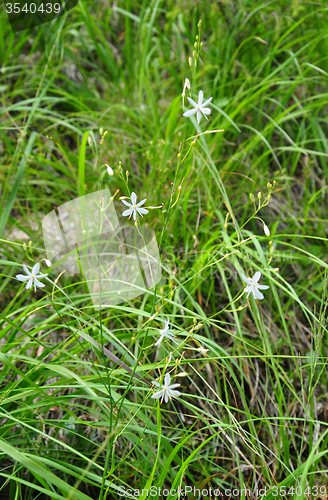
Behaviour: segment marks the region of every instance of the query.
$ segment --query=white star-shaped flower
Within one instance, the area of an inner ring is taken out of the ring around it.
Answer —
[[[141,208],[141,207],[146,201],[146,199],[141,200],[138,204],[137,202],[137,196],[133,191],[131,194],[131,200],[132,204],[124,200],[121,200],[123,204],[124,204],[130,208],[122,213],[123,216],[128,216],[130,220],[132,214],[135,221],[137,220],[137,213],[139,213],[143,218],[143,215],[148,213],[148,210],[145,208]]]
[[[248,285],[245,290],[247,293],[247,298],[251,292],[252,293],[253,293],[254,298],[257,299],[261,300],[264,298],[263,294],[258,290],[265,290],[270,288],[270,287],[266,285],[259,285],[258,283],[261,277],[261,273],[262,272],[258,271],[254,274],[253,278],[247,278],[245,275],[241,274],[241,277],[246,284]]]
[[[171,381],[171,378],[169,373],[167,373],[164,378],[163,384],[160,390],[152,395],[151,398],[156,399],[160,398],[161,396],[161,405],[163,401],[163,398],[166,404],[170,398],[171,399],[174,397],[178,397],[182,394],[178,391],[172,389],[176,389],[175,388],[180,386],[180,384],[176,384],[170,385]],[[156,387],[160,387],[159,383],[153,380],[152,384],[156,386]]]
[[[175,340],[175,336],[171,333],[169,331],[169,319],[166,319],[165,322],[164,328],[160,330],[159,329],[160,336],[159,340],[155,343],[155,346],[157,346],[166,338],[178,344],[179,343]]]
[[[187,111],[182,115],[186,117],[190,117],[193,115],[197,113],[197,122],[199,125],[201,118],[202,114],[208,121],[207,115],[211,114],[211,109],[207,107],[206,106],[212,101],[212,97],[211,97],[203,103],[203,92],[201,89],[199,92],[198,101],[198,105],[192,98],[188,97],[187,98],[189,102],[194,108]]]
[[[34,291],[36,292],[36,287],[42,288],[46,285],[37,280],[45,277],[49,274],[38,274],[40,269],[40,264],[38,263],[33,266],[31,273],[23,263],[23,268],[26,275],[20,274],[16,275],[16,277],[19,281],[24,282],[28,281],[27,282],[26,289],[31,289],[33,284],[34,284]]]

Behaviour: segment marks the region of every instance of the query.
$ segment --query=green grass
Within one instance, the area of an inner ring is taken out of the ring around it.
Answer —
[[[202,489],[267,488],[265,499],[284,498],[269,487],[287,487],[285,498],[309,498],[308,492],[327,493],[328,406],[327,393],[328,332],[326,326],[327,287],[328,63],[328,10],[325,3],[286,1],[260,3],[250,0],[225,2],[145,1],[94,2],[83,0],[71,12],[49,24],[13,35],[1,4],[0,29],[1,166],[0,217],[0,386],[0,499],[98,499],[121,498],[122,488],[183,488],[190,486]],[[155,232],[160,248],[163,277],[158,286],[137,298],[97,313],[81,277],[65,273],[54,283],[62,269],[54,263],[44,288],[35,294],[14,278],[23,263],[30,266],[46,257],[42,236],[42,218],[58,205],[106,187],[110,189],[121,223],[123,206],[118,198],[134,191],[150,205],[165,207],[153,210],[141,221]],[[211,120],[201,120],[200,131],[221,129],[225,132],[200,135],[191,147],[196,134],[196,122],[183,117],[181,94],[185,77],[191,80],[193,98],[202,89],[206,98],[213,95]],[[150,383],[167,369],[180,385],[181,397],[161,406],[152,398]],[[245,298],[240,272],[252,274],[262,271],[261,283],[270,286],[261,302]],[[158,350],[153,346],[165,318],[169,318],[180,344],[162,343]],[[100,342],[146,380],[146,385],[94,347],[90,337]],[[203,46],[197,68],[189,66],[200,20]],[[274,180],[270,201],[258,210],[258,192],[263,203]],[[271,237],[265,236],[259,216],[271,230]],[[109,131],[100,145],[99,127]],[[116,173],[108,177],[104,164],[110,165]],[[205,354],[195,350],[201,346],[209,351]],[[129,170],[128,189],[124,171]],[[255,196],[255,207],[248,194]]]

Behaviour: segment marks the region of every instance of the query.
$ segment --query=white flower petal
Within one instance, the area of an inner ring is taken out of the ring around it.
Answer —
[[[169,393],[171,397],[180,397],[181,395],[182,394],[178,391],[174,391],[170,390]]]
[[[203,108],[202,106],[201,110],[205,117],[207,117],[205,116],[211,114],[212,110],[209,108],[205,108],[207,107]]]
[[[245,275],[241,274],[240,275],[244,282],[248,284],[249,286],[251,283],[251,282]]]
[[[140,215],[144,215],[148,213],[149,211],[147,209],[143,208],[136,207],[138,208],[136,209],[137,211]]]
[[[135,192],[132,192],[131,195],[131,199],[132,205],[136,205],[137,203],[137,196]]]
[[[178,384],[174,384],[169,387],[170,390],[180,386],[182,384],[176,383]]]
[[[166,387],[170,385],[171,379],[171,377],[169,373],[167,373],[164,378],[164,384]]]
[[[211,97],[205,101],[202,105],[202,109],[203,108],[206,106],[212,101],[213,97]]]
[[[167,403],[169,399],[169,396],[167,391],[165,389],[164,393],[164,397],[165,403]]]
[[[258,284],[256,285],[257,289],[265,290],[270,288],[270,286],[264,285],[260,285]]]
[[[197,113],[197,123],[199,124],[201,120],[201,112],[198,108]]]
[[[134,206],[125,200],[121,200],[122,203],[131,208]]]
[[[261,272],[259,271],[257,271],[254,275],[252,281],[254,284],[258,283],[259,279],[260,281],[261,276]]]
[[[188,100],[191,105],[197,108],[198,105],[197,104],[192,98],[188,97],[187,98]]]
[[[159,344],[160,346],[160,344],[163,340],[164,336],[162,335],[161,335],[157,342],[155,344],[156,348]]]
[[[40,265],[41,264],[37,263],[33,266],[31,274],[34,276],[37,275],[40,269]]]
[[[22,266],[25,273],[29,276],[31,275],[30,271],[28,270],[25,264],[22,265]]]
[[[162,392],[164,391],[160,390],[162,391],[155,392],[151,397],[151,398],[156,399],[160,398],[162,396]]]
[[[46,285],[40,282],[35,278],[34,281],[35,286],[36,286],[40,288],[42,288],[46,286]]]
[[[31,289],[33,281],[33,278],[31,277],[29,277],[28,284],[27,282],[26,289]]]
[[[204,98],[203,92],[201,89],[199,92],[198,101],[198,105],[201,106],[203,102],[203,96]]]
[[[140,201],[137,205],[137,207],[139,207],[143,205],[146,201],[148,199],[144,199]]]
[[[39,274],[41,275],[36,275],[35,278],[40,279],[44,278],[48,276],[48,274]]]
[[[265,297],[264,296],[259,290],[255,289],[254,295],[257,299],[261,300]]]
[[[137,219],[137,213],[136,209],[133,209],[133,217],[136,222]]]
[[[131,217],[132,214],[134,210],[131,208],[127,210],[125,210],[122,214],[123,216],[127,216]]]
[[[195,108],[191,109],[187,111],[182,115],[185,117],[189,117],[193,115],[198,111],[196,110],[198,109]]]
[[[16,277],[19,281],[24,282],[28,280],[29,278],[29,276],[24,275],[20,274],[18,275],[16,275]]]

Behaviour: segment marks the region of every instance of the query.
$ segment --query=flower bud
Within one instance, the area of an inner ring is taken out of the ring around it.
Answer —
[[[88,143],[91,148],[92,148],[93,144],[91,136],[88,136]]]
[[[263,227],[265,235],[268,237],[270,236],[270,231],[267,225],[265,223]]]
[[[251,193],[249,194],[250,200],[254,203],[255,202],[255,198],[253,194]]]
[[[187,78],[185,78],[185,87],[189,89],[191,88],[190,80]]]
[[[262,193],[260,190],[258,193],[258,199],[260,200],[262,197]]]
[[[196,41],[194,44],[194,47],[196,50],[198,45]]]
[[[272,189],[272,185],[269,181],[267,184],[267,187],[269,190]]]
[[[195,56],[197,55],[195,49],[193,52],[193,57],[197,57]]]
[[[52,266],[52,262],[50,260],[46,259],[45,258],[45,262],[48,267],[51,267]]]
[[[189,62],[189,66],[192,67],[192,59],[190,56],[188,62]]]
[[[102,126],[99,131],[100,135],[103,136],[104,130]]]
[[[202,24],[202,22],[200,19],[198,23],[198,28],[200,28]]]
[[[107,166],[107,171],[108,175],[113,176],[114,174],[114,172],[112,168],[108,165]]]

